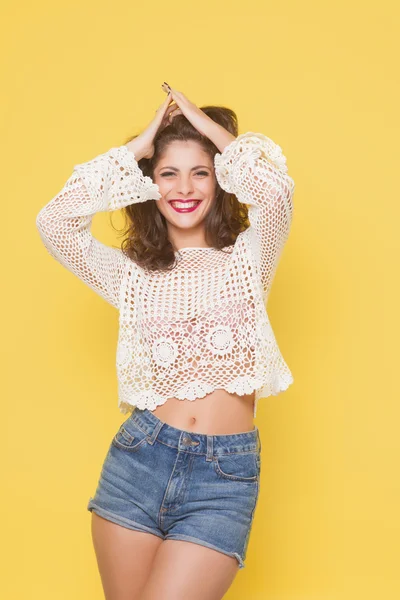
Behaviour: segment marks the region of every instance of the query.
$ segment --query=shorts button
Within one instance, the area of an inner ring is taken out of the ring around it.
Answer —
[[[182,442],[186,445],[190,444],[191,442],[190,438],[186,435],[184,435],[182,439]]]

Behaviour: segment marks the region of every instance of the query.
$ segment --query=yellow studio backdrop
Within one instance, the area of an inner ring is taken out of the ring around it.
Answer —
[[[399,362],[399,51],[399,5],[394,2],[243,2],[152,3],[88,1],[17,3],[2,2],[1,51],[3,91],[1,95],[2,169],[2,458],[2,597],[10,599],[101,599],[103,595],[90,534],[90,515],[85,506],[95,489],[110,438],[124,417],[118,412],[115,360],[119,313],[48,255],[34,226],[37,213],[63,186],[74,165],[88,160],[144,129],[165,97],[160,85],[165,80],[198,105],[215,103],[233,108],[239,117],[240,132],[263,132],[282,147],[296,187],[294,220],[269,299],[269,315],[279,346],[295,378],[288,391],[260,400],[256,421],[262,436],[261,490],[245,570],[239,572],[226,597],[230,600],[396,600],[400,597]],[[95,216],[92,231],[103,242],[117,245],[122,241],[111,225],[110,213]],[[112,224],[121,227],[120,213],[112,213]]]

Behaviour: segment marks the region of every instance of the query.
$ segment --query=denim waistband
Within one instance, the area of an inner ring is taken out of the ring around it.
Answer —
[[[231,434],[211,435],[198,433],[191,431],[186,431],[172,426],[162,421],[148,409],[140,409],[136,406],[129,418],[143,431],[149,435],[151,444],[157,439],[163,443],[186,452],[191,452],[195,454],[205,454],[209,458],[223,454],[250,452],[261,452],[261,441],[258,427],[256,425],[252,431]]]

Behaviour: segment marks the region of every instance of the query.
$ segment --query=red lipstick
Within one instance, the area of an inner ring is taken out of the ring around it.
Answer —
[[[201,200],[192,199],[182,200],[178,199],[174,199],[169,201],[170,206],[174,210],[179,213],[185,213],[192,212],[197,209],[197,207],[201,204]],[[187,207],[183,205],[188,205]]]

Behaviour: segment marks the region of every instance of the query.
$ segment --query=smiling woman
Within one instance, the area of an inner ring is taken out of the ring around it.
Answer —
[[[132,413],[112,438],[96,490],[87,507],[93,514],[93,534],[103,581],[131,598],[164,597],[165,579],[170,573],[168,597],[178,598],[175,592],[179,582],[173,565],[187,561],[182,572],[188,589],[178,597],[222,598],[238,568],[244,567],[258,497],[261,468],[261,441],[254,421],[258,399],[280,393],[294,381],[275,340],[266,309],[266,301],[292,221],[294,182],[287,174],[286,161],[280,147],[262,133],[247,132],[237,136],[237,117],[230,109],[210,106],[199,109],[178,93],[183,112],[159,130],[164,113],[160,110],[145,132],[87,162],[78,164],[60,192],[39,212],[36,222],[44,244],[53,256],[119,311],[119,331],[116,358],[118,381],[118,405],[122,413]],[[92,235],[90,228],[96,212],[124,209],[129,223],[122,248],[109,248]],[[126,568],[136,586],[139,579],[132,575],[132,565],[142,564],[147,550],[155,588],[147,587],[148,593],[127,591],[118,557],[124,556]],[[214,573],[207,593],[201,585],[193,596],[193,579],[201,573]],[[155,540],[162,543],[165,568],[153,561]],[[130,553],[120,532],[129,530]],[[177,561],[174,552],[183,552]]]

